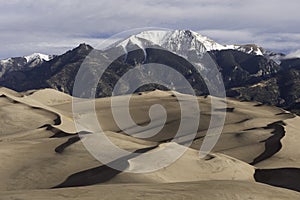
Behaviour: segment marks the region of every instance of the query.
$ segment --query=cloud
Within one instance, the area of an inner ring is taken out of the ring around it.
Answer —
[[[213,0],[188,0],[184,1],[174,0],[155,0],[151,1],[141,0],[120,0],[116,1],[92,0],[87,0],[83,2],[79,0],[56,0],[39,2],[32,0],[14,0],[8,1],[0,0],[0,41],[1,45],[0,58],[26,54],[36,51],[53,54],[60,53],[83,42],[88,42],[92,44],[121,31],[139,27],[162,27],[176,29],[188,29],[197,30],[217,40],[232,43],[242,42],[253,43],[258,43],[272,49],[289,49],[294,50],[299,36],[300,29],[299,24],[300,15],[298,11],[299,1],[295,0],[284,1],[280,0],[267,1]]]

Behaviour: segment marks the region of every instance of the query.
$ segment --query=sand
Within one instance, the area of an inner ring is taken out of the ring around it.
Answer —
[[[299,199],[300,195],[296,192],[284,189],[278,188],[256,183],[237,181],[201,181],[199,182],[165,184],[129,184],[107,185],[102,185],[82,187],[46,190],[15,191],[11,192],[4,192],[0,193],[3,200],[11,199],[34,200],[48,199],[51,200],[88,200],[101,199],[105,200],[116,199],[127,199],[129,200],[134,199],[138,200],[149,199],[170,199],[179,200],[186,199],[205,200],[209,199],[214,200],[243,200],[248,199],[263,200],[267,199],[278,200],[292,200]]]
[[[161,168],[176,151],[184,148],[183,144],[189,140],[190,132],[179,138],[180,144],[171,141],[176,133],[180,123],[180,115],[179,102],[171,91],[159,91],[145,92],[133,95],[130,100],[130,113],[136,125],[129,125],[122,129],[115,123],[110,106],[112,99],[120,104],[120,110],[125,104],[126,96],[96,99],[95,104],[97,118],[107,138],[120,148],[132,152],[148,153],[164,150],[167,146],[170,150],[159,156],[160,161],[148,159],[143,163],[139,162],[140,155],[131,154],[114,162],[119,162],[123,170],[113,169],[94,158],[87,150],[79,137],[85,134],[83,140],[89,140],[91,127],[86,124],[81,124],[77,130],[73,118],[85,116],[87,120],[94,114],[82,104],[79,108],[80,113],[73,115],[72,110],[72,97],[51,89],[35,90],[22,93],[18,93],[5,88],[0,88],[0,157],[1,161],[0,170],[0,199],[93,199],[98,198],[105,199],[116,199],[122,196],[126,199],[155,199],[165,197],[176,199],[299,199],[299,193],[280,187],[298,190],[295,186],[299,182],[289,181],[290,175],[285,175],[289,168],[299,168],[299,155],[297,151],[300,138],[298,134],[300,118],[290,113],[278,108],[262,105],[257,102],[242,102],[232,99],[226,99],[226,107],[219,107],[215,110],[218,115],[227,111],[226,119],[220,139],[210,154],[204,158],[199,158],[199,150],[211,119],[211,109],[210,102],[212,97],[196,97],[201,109],[201,116],[196,137],[181,157],[170,164]],[[153,115],[155,119],[152,123],[149,114],[149,108],[156,104],[161,104],[166,110],[167,116],[166,120],[157,110]],[[187,111],[192,115],[184,117],[184,123],[188,126],[193,126],[193,117],[196,113],[193,106],[188,106]],[[130,173],[125,170],[133,171],[137,169],[146,171],[154,166],[160,169],[143,173]],[[159,130],[157,134],[147,138],[136,138],[147,134],[154,130]],[[105,146],[100,146],[103,152],[109,153],[110,149]],[[297,170],[289,170],[288,174],[299,175]],[[266,183],[273,186],[264,185],[256,182]],[[160,125],[164,125],[162,129],[157,129]],[[274,173],[271,169],[277,169]],[[128,131],[133,135],[128,135]]]

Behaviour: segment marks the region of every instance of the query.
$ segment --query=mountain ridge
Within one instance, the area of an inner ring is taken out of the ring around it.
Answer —
[[[143,32],[139,34],[131,36],[122,41],[118,42],[108,50],[112,51],[134,47],[136,51],[132,52],[124,59],[118,60],[112,68],[107,71],[106,76],[98,85],[96,97],[104,97],[112,94],[113,84],[127,71],[135,65],[139,65],[147,61],[146,57],[155,58],[152,62],[160,61],[165,62],[175,67],[175,69],[181,71],[192,86],[196,86],[196,95],[205,95],[207,91],[196,73],[191,74],[187,73],[190,69],[173,55],[176,54],[197,66],[198,55],[207,51],[211,58],[216,64],[222,75],[226,90],[228,96],[243,99],[241,100],[258,101],[267,104],[279,106],[297,113],[300,108],[300,90],[297,89],[300,84],[300,58],[286,58],[284,54],[267,51],[256,45],[233,45],[221,46],[210,39],[199,34],[188,30],[178,30],[166,32],[158,31]],[[77,47],[61,55],[38,64],[33,67],[23,70],[21,65],[15,70],[9,71],[0,77],[0,85],[19,91],[34,89],[49,88],[53,88],[72,95],[74,82],[76,74],[82,63],[92,50],[95,50],[91,46],[83,43]],[[164,54],[164,52],[148,49],[143,47],[151,47],[160,47],[172,52],[172,54]],[[151,90],[158,86],[151,85],[139,90]],[[104,58],[108,51],[98,51],[97,53]],[[208,71],[210,69],[206,67],[201,70]],[[18,58],[24,62],[24,59]]]

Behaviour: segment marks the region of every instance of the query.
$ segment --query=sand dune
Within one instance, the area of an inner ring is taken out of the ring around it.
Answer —
[[[181,183],[165,184],[132,184],[108,185],[102,185],[83,187],[48,190],[34,190],[24,191],[0,192],[1,198],[2,200],[11,199],[34,200],[47,199],[52,200],[76,200],[113,199],[156,199],[186,199],[205,200],[209,199],[214,200],[241,200],[248,199],[263,200],[267,199],[278,200],[292,200],[299,199],[300,195],[296,192],[288,190],[251,182],[231,181],[202,181],[198,182]]]
[[[199,158],[197,150],[188,149],[178,160],[167,167],[165,167],[154,172],[146,173],[126,173],[116,170],[111,170],[104,166],[99,166],[99,167],[83,171],[73,175],[66,180],[60,187],[81,186],[95,184],[105,183],[109,184],[124,183],[162,183],[183,182],[205,180],[241,180],[254,181],[254,167],[230,157],[220,154],[212,154],[208,156],[210,158],[203,159]],[[148,163],[143,163],[137,162],[135,157],[120,161],[120,165],[124,165],[124,168],[144,168],[152,165],[156,161],[148,159]],[[94,181],[95,174],[111,174],[110,179],[98,177],[98,179]],[[178,144],[173,144],[174,149],[178,148]],[[167,161],[168,153],[167,153],[163,155]],[[146,151],[154,151],[158,149],[154,148]],[[91,182],[85,181],[81,180],[91,180]],[[162,145],[158,148],[164,148]],[[156,164],[162,164],[161,162]]]
[[[0,199],[18,198],[29,199],[29,195],[34,199],[42,199],[41,195],[52,196],[56,199],[69,199],[73,197],[85,199],[92,199],[97,195],[103,195],[103,199],[108,198],[117,198],[128,191],[133,191],[134,195],[128,194],[128,199],[144,194],[148,199],[158,198],[165,194],[175,199],[192,197],[196,199],[264,199],[269,198],[276,199],[296,199],[300,197],[298,193],[287,190],[255,183],[256,181],[296,190],[298,182],[288,180],[291,175],[298,176],[299,158],[297,151],[300,138],[298,134],[300,118],[293,115],[281,109],[260,104],[256,102],[242,102],[232,99],[226,99],[226,107],[216,107],[216,114],[227,112],[225,123],[220,139],[210,154],[204,158],[199,157],[199,150],[207,130],[212,115],[210,102],[213,97],[197,97],[201,112],[197,135],[190,146],[181,157],[170,165],[148,173],[131,173],[113,169],[96,160],[85,148],[79,136],[84,140],[92,136],[87,125],[82,123],[78,131],[75,126],[73,117],[85,116],[87,120],[93,115],[91,111],[85,107],[83,103],[77,116],[72,114],[72,97],[50,89],[17,93],[5,88],[0,88],[0,144],[0,157],[1,161],[0,170]],[[181,120],[180,102],[171,91],[152,91],[132,95],[130,102],[130,113],[136,125],[129,125],[121,130],[115,121],[111,109],[112,98],[95,99],[95,106],[97,118],[102,127],[107,138],[119,147],[131,152],[143,152],[143,155],[163,149],[168,145],[172,151],[183,148],[183,144],[189,140],[189,132],[176,139],[180,144],[170,142],[176,134]],[[133,154],[119,160],[113,160],[127,170],[142,169],[155,165],[159,166],[165,164],[150,159],[143,163],[138,162],[139,156]],[[160,104],[166,109],[167,119],[154,112],[155,121],[151,122],[149,112],[150,106]],[[191,115],[183,119],[188,127],[192,122],[194,110],[191,106],[187,108]],[[156,130],[165,121],[164,127],[156,134],[148,138],[136,138]],[[160,159],[166,161],[172,156],[171,152],[160,155]],[[125,97],[120,96],[113,99],[122,107]],[[101,147],[102,151],[109,152],[109,148]],[[77,187],[70,190],[66,187]],[[275,171],[270,169],[282,168]],[[297,169],[286,172],[291,168]],[[113,191],[110,195],[107,190]],[[88,192],[90,196],[82,193]],[[78,193],[74,192],[78,188]]]
[[[299,168],[300,164],[299,145],[300,140],[299,135],[300,125],[299,121],[300,119],[298,116],[291,119],[286,120],[283,122],[287,125],[284,126],[286,132],[284,137],[281,140],[282,146],[287,148],[281,148],[281,150],[275,155],[268,159],[257,164],[256,166],[262,168],[277,168],[294,167]]]

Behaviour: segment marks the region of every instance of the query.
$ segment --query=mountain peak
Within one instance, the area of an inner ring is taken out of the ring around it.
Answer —
[[[33,54],[26,56],[23,57],[25,58],[27,63],[32,62],[34,60],[38,59],[42,61],[42,60],[47,61],[49,61],[52,57],[52,56],[40,53],[33,53]]]
[[[196,44],[198,47],[200,43],[202,43],[207,51],[216,50],[221,50],[226,49],[226,47],[196,32],[189,30],[152,30],[148,31],[144,31],[135,35],[131,36],[118,44],[119,46],[123,46],[124,47],[130,42],[134,43],[140,47],[142,47],[143,41],[141,40],[146,40],[153,44],[161,46],[168,46],[172,45],[174,50],[176,45],[178,45],[178,49],[183,47],[181,46],[183,45],[187,45],[187,43],[191,43],[188,45],[192,48],[196,48]]]
[[[90,50],[94,48],[88,44],[84,43],[80,43],[79,46],[78,46],[75,48],[73,49],[79,49]]]
[[[125,47],[130,43],[134,44],[142,48],[148,44],[158,45],[162,47],[166,48],[175,52],[177,52],[185,48],[185,50],[193,50],[197,49],[201,51],[209,51],[218,50],[216,51],[225,50],[237,50],[249,54],[259,55],[263,55],[264,50],[260,47],[254,44],[236,45],[224,45],[220,44],[213,40],[207,37],[200,34],[200,33],[189,30],[151,30],[149,31],[144,31],[130,37],[118,43],[117,46]],[[144,42],[147,41],[147,44]]]

